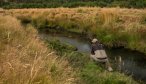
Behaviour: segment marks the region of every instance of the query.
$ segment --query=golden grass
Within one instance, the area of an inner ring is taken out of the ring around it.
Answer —
[[[64,60],[59,60],[53,51],[49,50],[48,49],[44,43],[38,39],[37,32],[32,26],[22,27],[20,23],[16,18],[9,16],[4,16],[0,15],[0,83],[5,84],[33,84],[31,83],[40,84],[72,84],[74,81],[74,75],[71,67],[69,67],[68,62]]]
[[[146,43],[145,37],[146,33],[146,9],[140,9],[114,8],[107,8],[87,7],[80,7],[78,8],[60,8],[40,9],[15,9],[5,10],[5,14],[11,15],[16,17],[22,20],[27,20],[36,21],[37,27],[43,27],[41,26],[46,25],[44,21],[48,21],[47,27],[48,26],[52,25],[51,26],[57,25],[61,27],[62,28],[68,29],[72,29],[74,31],[82,32],[90,30],[93,34],[97,34],[97,31],[99,34],[103,34],[99,32],[102,29],[109,33],[107,35],[103,37],[103,35],[100,37],[98,37],[103,43],[109,45],[109,46],[113,46],[114,43],[112,42],[117,42],[118,45],[123,45],[127,48],[129,48],[133,50],[137,50],[141,52],[146,53],[145,50],[146,50],[146,46],[145,41]],[[120,36],[115,37],[114,33],[118,35]],[[127,36],[127,37],[124,36],[128,35]]]
[[[101,34],[101,33],[97,31],[102,30],[107,30],[106,32],[110,33],[111,35],[108,34],[107,37],[98,37],[104,44],[108,44],[109,46],[113,46],[113,44],[115,44],[113,40],[117,40],[115,36],[114,38],[113,32],[119,35],[118,40],[117,42],[118,45],[122,45],[118,43],[122,43],[126,48],[129,48],[133,50],[137,50],[141,52],[145,53],[146,45],[146,44],[143,43],[146,42],[145,38],[146,26],[146,9],[137,9],[117,8],[107,8],[87,7],[80,7],[78,8],[59,8],[39,9],[15,9],[5,10],[5,14],[11,15],[16,17],[22,20],[25,20],[36,21],[37,27],[41,27],[44,25],[48,26],[49,25],[53,26],[56,25],[66,29],[71,29],[74,31],[82,32],[90,30],[93,34],[97,34],[97,32]],[[45,21],[48,21],[47,25],[45,23]],[[127,38],[126,36],[125,38],[123,34],[127,35]],[[115,32],[119,32],[121,34],[119,34]],[[111,38],[112,39],[107,39],[107,38]],[[134,39],[137,39],[135,42]],[[123,42],[118,42],[119,41],[121,41]],[[138,36],[134,36],[135,35],[136,35]]]
[[[101,23],[104,23],[99,25],[105,26],[109,26],[109,24],[113,24],[113,27],[117,28],[117,26],[120,26],[126,29],[132,26],[130,25],[133,24],[138,23],[139,26],[146,27],[146,25],[142,24],[141,23],[142,20],[145,19],[144,16],[146,13],[146,9],[130,9],[122,8],[124,9],[118,8],[107,8],[87,7],[81,7],[79,8],[59,8],[41,9],[14,9],[6,10],[6,13],[17,17],[28,17],[35,18],[40,16],[45,18],[49,20],[59,21],[68,20],[68,21],[71,20],[78,21],[76,22],[84,24],[84,20],[85,21],[90,23],[90,25],[95,26],[95,23],[97,26],[97,20],[100,20]],[[114,22],[118,20],[120,22]]]

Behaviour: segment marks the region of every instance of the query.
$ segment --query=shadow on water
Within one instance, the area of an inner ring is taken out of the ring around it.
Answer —
[[[146,84],[146,56],[143,54],[136,52],[125,49],[110,49],[106,48],[106,51],[109,57],[113,67],[117,70],[128,75],[134,76],[133,77],[137,80],[141,80],[145,82]],[[60,42],[69,44],[77,47],[78,51],[84,53],[90,54],[90,42],[87,40],[82,38],[82,36],[67,35],[67,36],[63,34],[46,34],[42,33],[44,34],[40,34],[41,38],[49,40],[56,39],[60,40]]]

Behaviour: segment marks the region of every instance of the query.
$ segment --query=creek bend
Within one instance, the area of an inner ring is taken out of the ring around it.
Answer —
[[[143,54],[138,52],[125,49],[117,48],[118,49],[113,49],[105,48],[106,51],[111,63],[112,63],[112,67],[115,68],[113,69],[122,73],[124,73],[133,77],[134,79],[142,81],[142,83],[146,83],[146,56]],[[76,35],[71,34],[55,33],[51,32],[47,33],[42,32],[39,34],[41,38],[48,40],[52,40],[54,39],[58,40],[62,43],[66,43],[74,46],[78,49],[79,52],[85,53],[90,55],[90,49],[91,51],[90,42],[86,39],[84,39],[84,37]]]

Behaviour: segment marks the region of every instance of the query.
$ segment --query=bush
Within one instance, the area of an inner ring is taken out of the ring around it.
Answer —
[[[64,7],[75,7],[86,6],[90,6],[95,7],[93,6],[108,7],[117,7],[117,6],[121,7],[136,8],[142,8],[146,7],[146,1],[144,0],[122,0],[124,1],[116,0],[92,0],[93,1],[89,0],[85,0],[87,1],[81,0],[71,0],[67,1],[63,0],[50,0],[52,1],[46,0],[48,1],[40,0],[36,0],[38,1],[34,0],[29,1],[21,0],[23,1],[16,0],[12,2],[2,2],[0,3],[0,7],[7,8],[49,8]]]

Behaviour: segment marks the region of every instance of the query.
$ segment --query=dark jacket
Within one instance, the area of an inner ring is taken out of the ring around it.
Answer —
[[[95,55],[95,51],[98,50],[103,50],[104,49],[102,44],[98,42],[94,43],[92,43],[91,46],[91,54],[94,55]]]

